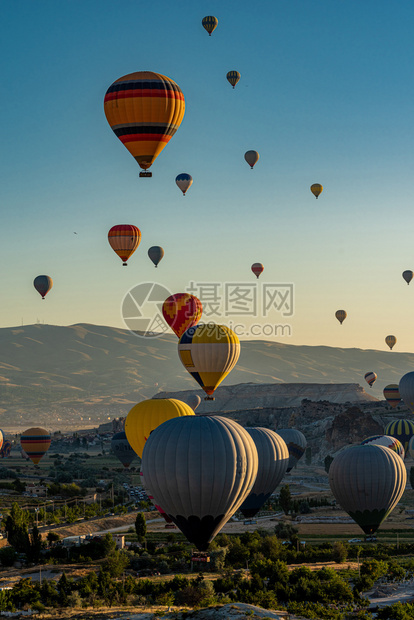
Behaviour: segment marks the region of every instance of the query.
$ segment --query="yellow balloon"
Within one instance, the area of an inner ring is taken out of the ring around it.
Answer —
[[[226,326],[209,323],[207,324],[198,324],[187,329],[179,340],[178,351],[182,364],[207,394],[206,400],[214,400],[212,394],[237,363],[240,353],[240,343],[236,334]]]
[[[316,198],[317,199],[320,194],[321,194],[323,190],[323,186],[322,185],[318,183],[315,183],[311,185],[310,189],[313,194]]]
[[[172,418],[190,415],[194,415],[193,409],[185,403],[176,399],[150,399],[141,402],[134,406],[128,413],[125,423],[125,431],[128,442],[139,457],[142,458],[142,453],[146,442],[151,432],[164,422]]]
[[[397,341],[396,337],[394,335],[390,335],[385,338],[386,345],[387,344],[392,351],[392,347],[393,348]]]

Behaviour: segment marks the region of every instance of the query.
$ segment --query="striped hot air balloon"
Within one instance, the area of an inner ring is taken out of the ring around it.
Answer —
[[[20,438],[21,448],[36,466],[49,448],[51,443],[51,438],[50,434],[46,429],[38,427],[32,427],[23,432]]]
[[[408,451],[408,445],[411,438],[414,434],[414,422],[410,420],[404,419],[396,420],[391,422],[385,427],[384,431],[384,435],[391,436],[399,440],[402,444],[404,448],[406,455]]]
[[[108,233],[108,240],[111,247],[123,262],[123,266],[127,266],[127,261],[139,246],[141,239],[141,232],[139,228],[133,225],[123,225],[116,225],[111,228]]]
[[[12,444],[9,440],[5,440],[7,441],[4,441],[0,451],[0,457],[3,458],[7,458],[10,454],[12,446]]]
[[[377,436],[372,436],[365,439],[361,442],[361,445],[368,445],[366,444],[379,445],[389,448],[398,454],[401,458],[405,459],[405,452],[404,448],[402,444],[399,440],[394,437],[389,436],[385,435],[375,435]]]
[[[257,263],[252,264],[251,269],[251,270],[258,279],[259,277],[264,270],[264,267],[262,263],[257,262]]]
[[[385,339],[385,341],[388,347],[392,350],[392,349],[395,345],[397,341],[396,337],[393,335],[388,335]]]
[[[393,408],[397,407],[401,402],[401,398],[398,384],[389,384],[384,388],[383,393],[384,397],[389,405]]]
[[[134,406],[128,413],[125,423],[125,431],[127,440],[135,452],[141,459],[145,444],[152,431],[167,420],[177,417],[194,415],[194,412],[189,405],[177,399],[150,399],[141,402]]]
[[[164,302],[162,307],[162,311],[164,319],[174,332],[179,339],[189,327],[196,325],[199,321],[202,315],[202,305],[200,300],[196,297],[188,293],[176,293],[167,298]]]
[[[234,90],[236,84],[237,84],[241,77],[241,74],[237,71],[233,70],[228,72],[226,77],[228,81],[232,86]]]
[[[207,395],[206,400],[213,400],[212,395],[215,390],[234,367],[240,355],[240,343],[238,338],[232,330],[224,326],[210,323],[190,327],[181,337],[178,344],[178,351],[180,359],[186,369],[200,385]]]
[[[207,16],[202,19],[202,25],[208,33],[210,37],[213,31],[214,31],[218,24],[218,19],[214,16]]]
[[[153,176],[147,171],[178,129],[182,121],[185,110],[184,96],[178,85],[171,79],[163,75],[149,71],[142,71],[125,75],[114,82],[107,90],[104,101],[104,109],[107,120],[113,131],[144,171],[140,176]]]
[[[373,383],[376,381],[377,377],[376,373],[372,371],[365,374],[364,377],[369,386],[372,387]]]

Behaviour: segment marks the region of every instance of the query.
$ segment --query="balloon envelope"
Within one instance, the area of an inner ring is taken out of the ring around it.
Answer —
[[[214,391],[235,366],[240,354],[240,343],[238,338],[232,330],[224,326],[210,323],[190,327],[181,337],[178,344],[178,351],[181,362],[187,370],[199,384],[209,397]]]
[[[194,416],[194,412],[188,404],[176,399],[151,399],[140,402],[131,409],[128,414],[125,423],[125,431],[128,442],[139,457],[141,457],[145,444],[153,430],[166,421],[172,418],[183,416]]]
[[[411,458],[414,458],[414,435],[410,440],[408,444],[408,452]]]
[[[32,461],[35,465],[38,464],[41,459],[50,447],[51,441],[50,433],[46,429],[39,427],[32,427],[23,432],[20,438],[20,441],[22,449]]]
[[[389,384],[384,388],[383,393],[384,397],[389,405],[393,408],[397,407],[401,402],[401,398],[398,384]]]
[[[141,239],[141,233],[139,228],[133,225],[115,225],[108,231],[108,240],[111,247],[123,262],[124,267],[127,265],[127,261],[139,246]]]
[[[3,444],[0,451],[0,456],[1,458],[5,458],[9,456],[11,451],[12,445],[12,444],[9,440],[5,440],[3,443]]]
[[[189,396],[187,400],[187,404],[195,411],[200,404],[201,402],[201,397],[197,394],[194,393]]]
[[[407,285],[409,285],[410,281],[413,279],[414,275],[413,271],[411,270],[405,270],[402,274],[403,279],[407,282]]]
[[[311,185],[310,189],[312,193],[316,198],[317,199],[322,192],[323,191],[323,187],[321,184],[317,183]]]
[[[245,153],[244,157],[247,162],[250,166],[252,170],[255,164],[256,164],[260,157],[258,152],[254,150],[250,150]]]
[[[114,82],[107,90],[104,101],[104,109],[107,120],[115,134],[124,145],[143,170],[147,170],[152,165],[156,158],[168,143],[177,130],[181,123],[185,112],[185,103],[182,91],[174,81],[163,75],[149,71],[142,71],[125,75]]]
[[[113,435],[111,442],[111,447],[112,451],[123,465],[127,469],[137,455],[130,445],[127,439],[126,434],[123,430]]]
[[[382,446],[374,445],[350,446],[335,457],[331,464],[329,472],[329,482],[333,494],[341,506],[354,520],[366,534],[373,534],[398,503],[405,489],[407,476],[405,466],[402,459],[394,452]]]
[[[292,428],[286,429],[277,429],[276,433],[284,440],[287,446],[289,454],[289,461],[288,466],[286,471],[290,472],[304,454],[307,445],[307,441],[305,437],[301,432],[296,429]]]
[[[264,270],[264,268],[263,264],[257,262],[257,263],[252,264],[251,269],[251,270],[258,279],[259,277]]]
[[[240,79],[241,75],[238,71],[233,70],[228,72],[226,77],[228,81],[233,87],[234,90],[236,84],[237,84]]]
[[[369,386],[372,387],[373,383],[376,381],[377,377],[376,373],[371,371],[365,374],[364,377]]]
[[[242,514],[247,518],[251,518],[257,513],[277,487],[281,481],[287,469],[289,458],[289,453],[285,441],[275,432],[269,429],[257,427],[259,428],[245,428],[253,440],[256,446],[258,454],[258,471],[256,479],[252,489],[240,507]]]
[[[397,341],[396,337],[393,335],[388,335],[385,339],[386,344],[388,345],[391,350],[396,343]]]
[[[158,246],[152,246],[148,251],[148,256],[154,264],[156,268],[162,259],[164,256],[164,251],[162,247]]]
[[[200,300],[196,297],[188,293],[178,293],[172,295],[165,300],[162,307],[162,311],[164,319],[174,332],[178,338],[190,327],[198,323],[202,315],[202,305]]]
[[[364,439],[361,443],[361,445],[365,445],[369,444],[374,445],[379,445],[387,448],[392,450],[404,459],[405,455],[405,451],[403,446],[401,442],[397,439],[391,436],[383,435],[377,435]]]
[[[38,293],[41,295],[42,299],[44,299],[46,295],[51,289],[53,285],[53,281],[52,278],[46,275],[38,275],[34,280],[33,284]]]
[[[200,551],[204,551],[223,526],[240,506],[252,488],[257,474],[258,464],[258,454],[253,440],[245,429],[232,420],[217,416],[196,416],[169,420],[157,428],[148,439],[143,452],[142,465],[146,485],[156,501],[165,511],[191,543],[195,544]]]
[[[186,192],[192,184],[193,182],[192,176],[186,173],[181,173],[183,174],[179,174],[176,178],[176,183],[179,188],[183,193],[184,197],[186,193]]]
[[[341,325],[347,316],[347,314],[345,310],[338,310],[335,312],[335,316],[340,323]]]
[[[403,419],[395,420],[386,425],[384,432],[385,435],[391,436],[399,440],[403,446],[406,454],[407,455],[409,441],[414,434],[414,424],[411,420]]]
[[[414,413],[414,372],[412,371],[405,374],[400,380],[398,388],[400,397],[401,397],[407,407]]]
[[[202,24],[205,29],[209,34],[210,37],[212,35],[210,34],[214,31],[218,24],[218,20],[216,17],[212,16],[207,16],[202,19]]]

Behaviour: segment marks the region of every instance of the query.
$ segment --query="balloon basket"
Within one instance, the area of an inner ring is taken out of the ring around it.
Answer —
[[[139,177],[143,178],[152,177],[152,172],[144,171],[139,173]]]
[[[214,401],[215,399],[215,397],[210,396],[206,396],[204,399],[204,400],[209,401]]]

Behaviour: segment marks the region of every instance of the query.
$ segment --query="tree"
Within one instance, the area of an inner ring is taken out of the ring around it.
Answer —
[[[279,522],[274,529],[276,536],[281,539],[287,540],[291,540],[292,538],[297,536],[298,532],[298,528],[294,527],[289,523]]]
[[[342,563],[346,561],[347,557],[347,549],[345,545],[341,542],[340,541],[336,541],[333,546],[332,556],[334,561],[338,563]]]
[[[27,512],[23,511],[17,503],[13,503],[10,514],[7,518],[5,527],[7,534],[8,541],[12,547],[13,546],[16,551],[26,553],[29,547],[29,543],[28,522],[29,518]]]
[[[282,509],[286,516],[288,514],[291,508],[292,503],[292,499],[290,491],[289,485],[284,485],[281,489],[279,496],[279,503]]]
[[[138,512],[135,522],[135,528],[137,536],[137,537],[140,542],[145,539],[147,531],[146,521],[144,516],[142,512]]]
[[[34,525],[30,537],[29,547],[27,552],[30,560],[36,563],[39,561],[41,551],[42,547],[42,537],[36,525]]]

